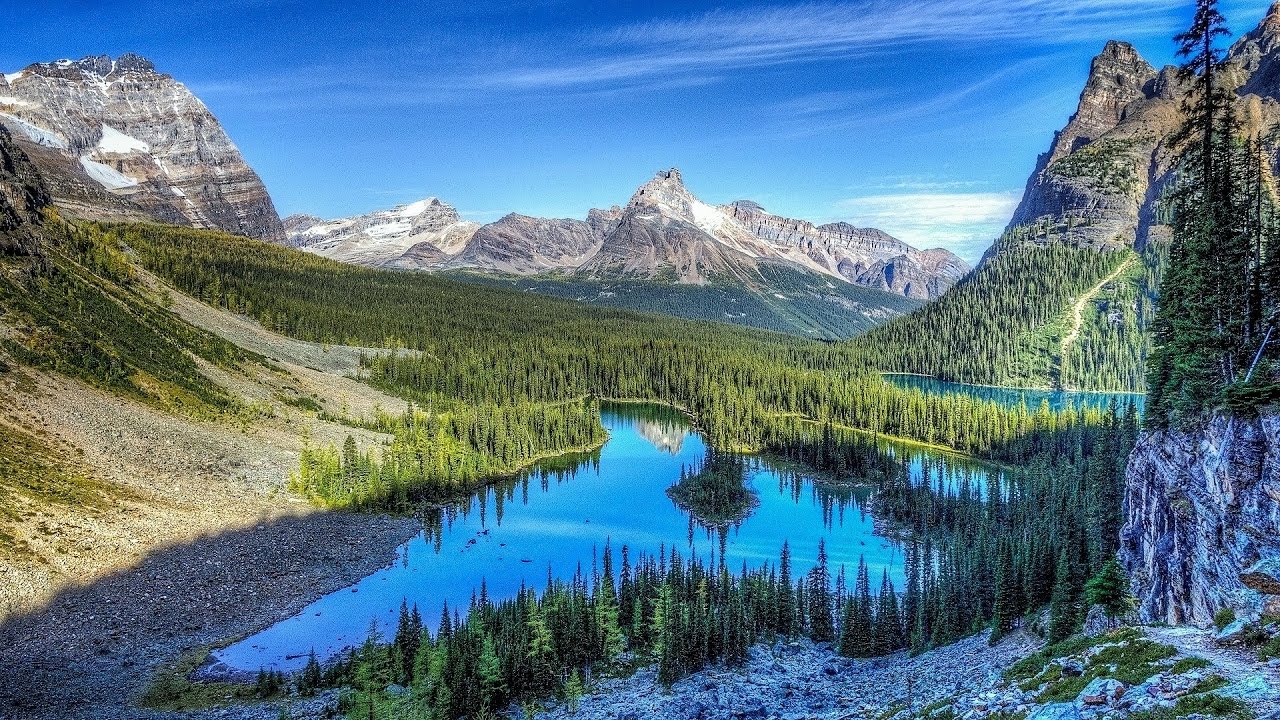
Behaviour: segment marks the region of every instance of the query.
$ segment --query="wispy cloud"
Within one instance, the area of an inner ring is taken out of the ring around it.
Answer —
[[[944,247],[953,251],[970,263],[974,263],[1011,217],[1020,197],[1020,191],[955,193],[932,193],[926,192],[874,195],[843,200],[837,204],[839,210],[857,224],[879,228],[917,247]]]
[[[626,82],[644,78],[801,62],[898,50],[908,44],[937,43],[948,47],[998,41],[1042,45],[1095,39],[1121,29],[1131,34],[1135,27],[1163,33],[1175,26],[1176,11],[1186,4],[1181,0],[1008,0],[996,3],[985,0],[869,0],[865,2],[826,2],[737,10],[722,10],[679,19],[664,19],[612,29],[584,39],[596,54],[570,61],[515,69],[489,76],[486,82],[514,87],[569,87],[589,84]]]

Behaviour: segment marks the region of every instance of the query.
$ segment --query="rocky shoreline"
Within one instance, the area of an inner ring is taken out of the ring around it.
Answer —
[[[393,561],[393,550],[419,530],[413,520],[380,516],[315,512],[270,520],[246,529],[203,538],[156,552],[139,564],[92,583],[64,591],[42,608],[12,619],[0,628],[0,719],[33,720],[44,718],[105,720],[194,716],[186,712],[164,712],[136,707],[137,700],[157,676],[201,649],[255,632],[297,612],[319,597],[348,585]],[[276,717],[275,709],[265,705],[211,710],[209,717]],[[332,704],[312,701],[319,711]]]

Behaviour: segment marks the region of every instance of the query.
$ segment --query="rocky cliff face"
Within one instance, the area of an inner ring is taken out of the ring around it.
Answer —
[[[72,214],[95,219],[140,218],[223,230],[282,243],[287,237],[266,189],[209,110],[183,84],[160,72],[146,59],[128,53],[114,60],[107,56],[34,64],[20,71],[0,77],[0,123],[8,127],[48,177],[55,200]]]
[[[472,237],[461,254],[448,264],[459,267],[518,274],[535,274],[576,268],[599,251],[603,236],[591,223],[572,219],[545,219],[510,213],[498,221],[479,228]]]
[[[1100,249],[1141,248],[1151,238],[1165,235],[1158,203],[1172,176],[1174,155],[1171,139],[1184,120],[1180,107],[1188,89],[1171,66],[1157,71],[1130,44],[1111,40],[1093,62],[1075,114],[1054,139],[1048,151],[1039,158],[1023,198],[1008,227],[1030,229],[1034,242],[1061,242]],[[1265,133],[1280,121],[1280,3],[1276,3],[1256,28],[1239,39],[1227,53],[1229,67],[1223,77],[1238,90],[1240,115],[1247,131]]]
[[[1140,223],[1152,216],[1151,166],[1167,166],[1160,141],[1173,132],[1179,121],[1177,102],[1170,93],[1160,93],[1159,73],[1128,44],[1111,40],[1094,60],[1076,111],[1062,131],[1057,133],[1048,152],[1041,155],[1009,227],[1033,226],[1037,241],[1065,241],[1079,246],[1106,249],[1130,247],[1137,243]]]
[[[591,210],[585,220],[537,218],[514,213],[481,227],[459,221],[452,208],[424,234],[410,234],[401,215],[405,208],[326,222],[310,216],[292,216],[284,222],[292,242],[321,254],[351,262],[418,269],[467,269],[519,274],[574,273],[599,278],[634,277],[703,284],[714,278],[760,284],[760,264],[777,264],[916,299],[936,298],[969,271],[968,266],[951,252],[942,249],[919,251],[879,230],[858,228],[843,222],[820,226],[771,214],[748,200],[718,207],[702,202],[688,190],[678,169],[662,171],[636,191],[626,206]]]
[[[1121,555],[1140,601],[1140,613],[1145,621],[1208,625],[1219,608],[1231,607],[1241,614],[1280,613],[1280,415],[1273,412],[1256,419],[1216,418],[1197,433],[1169,431],[1144,434],[1131,456],[1128,467]]]
[[[4,127],[0,126],[0,255],[36,255],[40,253],[39,240],[36,228],[43,221],[42,210],[52,202],[43,180],[26,155],[14,142],[10,134]]]

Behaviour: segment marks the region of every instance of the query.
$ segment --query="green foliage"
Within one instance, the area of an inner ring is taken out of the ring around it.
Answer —
[[[737,666],[745,662],[747,648],[755,639],[778,635],[777,598],[781,588],[775,568],[768,566],[736,576],[664,549],[657,557],[641,555],[633,565],[625,547],[615,595],[611,559],[605,561],[607,572],[577,573],[570,581],[550,581],[541,595],[531,590],[495,605],[481,592],[463,620],[445,607],[437,634],[415,630],[412,620],[386,645],[373,627],[367,642],[336,665],[335,682],[347,688],[342,705],[351,718],[427,717],[478,717],[501,711],[513,703],[530,708],[541,699],[558,693],[572,709],[585,692],[584,669],[607,666],[617,649],[609,631],[598,623],[602,606],[630,605],[636,609],[622,628],[631,652],[658,662],[660,682],[670,683],[715,661]],[[406,675],[396,676],[396,659],[415,656]],[[405,693],[387,692],[392,681],[407,689]],[[613,557],[606,545],[605,558]]]
[[[901,471],[882,480],[875,497],[877,515],[910,531],[912,542],[907,551],[904,606],[913,651],[948,644],[998,620],[995,630],[1008,630],[1025,611],[1051,604],[1050,642],[1066,639],[1078,626],[1085,581],[1112,560],[1118,548],[1124,464],[1137,433],[1137,418],[1131,408],[1121,415],[1113,406],[1107,411],[1076,410],[1074,423],[1065,422],[1029,445],[1014,465],[980,480],[972,473],[926,463],[918,480]]]
[[[1214,615],[1214,626],[1220,631],[1224,629],[1236,620],[1236,614],[1233,608],[1227,607],[1222,607]]]
[[[1241,701],[1210,693],[1188,695],[1179,699],[1172,708],[1161,707],[1129,715],[1130,720],[1174,720],[1194,716],[1203,716],[1225,718],[1232,720],[1251,720],[1255,717],[1249,706]]]
[[[1230,399],[1236,412],[1274,401],[1266,383],[1243,392],[1232,392],[1248,382],[1255,359],[1269,363],[1280,356],[1280,343],[1267,344],[1280,318],[1280,285],[1272,275],[1280,248],[1280,229],[1271,186],[1269,157],[1274,156],[1276,137],[1264,141],[1243,134],[1236,95],[1222,78],[1229,71],[1217,39],[1229,33],[1214,0],[1200,0],[1191,29],[1175,38],[1186,61],[1181,72],[1195,89],[1188,103],[1185,123],[1176,139],[1180,146],[1178,184],[1170,199],[1173,215],[1173,238],[1168,269],[1160,286],[1161,303],[1154,322],[1155,350],[1149,364],[1148,422],[1154,427],[1192,427]]]
[[[1056,382],[1063,388],[1080,389],[1122,389],[1143,392],[1146,388],[1146,365],[1151,349],[1151,329],[1156,310],[1160,277],[1167,262],[1168,244],[1151,238],[1143,249],[1140,257],[1114,281],[1108,283],[1085,305],[1078,336],[1062,350],[1059,358]]]
[[[1180,658],[1170,669],[1170,674],[1184,674],[1192,670],[1212,667],[1212,663],[1205,659],[1198,657],[1191,656]]]
[[[824,340],[844,339],[864,332],[887,318],[911,312],[924,303],[900,295],[859,286],[820,276],[775,266],[761,266],[759,288],[734,282],[712,282],[706,285],[684,284],[639,279],[603,280],[576,277],[510,276],[465,272],[449,273],[449,277],[463,282],[505,288],[583,302],[600,307],[659,313],[692,320],[711,320]]]
[[[1088,606],[1101,605],[1110,617],[1117,617],[1132,609],[1135,603],[1129,591],[1129,582],[1116,559],[1112,558],[1094,576],[1089,579],[1085,586],[1085,595]]]
[[[23,260],[0,260],[0,311],[4,324],[15,330],[0,337],[0,347],[20,363],[64,373],[116,393],[190,415],[220,415],[237,411],[236,404],[225,392],[201,373],[193,356],[227,369],[263,359],[186,323],[163,308],[141,280],[127,256],[112,237],[93,226],[74,227],[58,222],[46,226],[46,263],[22,267]]]
[[[1117,194],[1130,195],[1136,190],[1139,170],[1145,171],[1141,150],[1143,145],[1153,142],[1149,137],[1128,138],[1102,138],[1058,160],[1047,168],[1050,174],[1065,178],[1083,179],[1100,188]]]
[[[1013,664],[1004,672],[1004,680],[1013,683],[1021,683],[1040,675],[1050,661],[1057,658],[1063,658],[1078,654],[1102,642],[1127,642],[1134,639],[1132,635],[1123,630],[1103,637],[1076,636],[1061,642],[1048,645],[1037,652]]]
[[[699,523],[707,527],[725,527],[739,523],[746,518],[758,503],[757,497],[746,487],[747,458],[739,454],[721,452],[708,448],[701,466],[691,469],[682,466],[680,480],[667,490],[667,495],[681,508],[692,513]]]
[[[538,459],[574,450],[584,451],[601,445],[606,437],[594,402],[572,402],[560,404],[519,403],[508,407],[485,403],[478,406],[455,404],[446,412],[410,408],[400,418],[380,413],[373,427],[393,437],[377,457],[371,452],[359,453],[354,438],[349,435],[342,451],[332,446],[317,448],[307,445],[302,451],[298,473],[291,480],[292,489],[332,507],[407,510],[422,500],[448,500],[495,478],[512,475]]]
[[[1175,648],[1145,639],[1121,641],[1106,645],[1089,659],[1082,675],[1071,677],[1061,677],[1052,681],[1037,697],[1038,702],[1061,702],[1073,700],[1093,680],[1102,677],[1114,678],[1130,686],[1141,683],[1160,670],[1163,661],[1177,654]]]
[[[1011,443],[1053,419],[960,396],[934,396],[885,384],[856,349],[716,324],[684,321],[597,308],[541,297],[464,284],[430,274],[383,271],[343,265],[299,251],[214,232],[146,225],[112,226],[109,235],[133,250],[143,266],[204,301],[258,318],[269,329],[311,341],[406,350],[370,354],[364,359],[368,382],[442,412],[465,405],[563,402],[571,398],[594,397],[656,401],[684,409],[694,416],[716,449],[761,449],[772,439],[798,435],[806,419],[825,421],[1001,458]]]
[[[1275,637],[1272,637],[1259,648],[1258,655],[1260,661],[1265,661],[1274,658],[1280,658],[1280,634]]]
[[[1085,390],[1140,390],[1146,338],[1140,331],[1122,333],[1100,328],[1097,313],[1091,313],[1087,329],[1065,361],[1061,357],[1062,326],[1073,302],[1118,268],[1125,259],[1126,253],[1078,249],[1059,243],[1041,245],[1026,240],[1027,229],[1015,228],[996,243],[982,264],[944,296],[911,315],[890,322],[850,342],[876,368],[889,372],[916,373],[958,382],[1021,387],[1051,387],[1059,384]],[[1113,335],[1103,346],[1094,347],[1092,340]],[[1090,375],[1096,368],[1107,368],[1101,376]]]

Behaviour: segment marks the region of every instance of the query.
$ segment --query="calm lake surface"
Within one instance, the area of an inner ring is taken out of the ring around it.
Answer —
[[[599,451],[544,464],[513,481],[486,489],[427,525],[427,530],[397,550],[397,562],[349,587],[318,600],[297,615],[213,654],[232,669],[255,671],[260,668],[301,669],[311,649],[323,658],[364,641],[372,620],[377,620],[385,637],[394,631],[402,598],[418,605],[425,621],[434,628],[444,602],[464,611],[483,580],[492,600],[514,597],[523,584],[542,590],[549,574],[567,579],[580,567],[588,574],[607,541],[612,545],[616,567],[624,544],[634,556],[674,547],[685,557],[724,558],[731,571],[776,562],[784,540],[791,544],[795,577],[812,568],[819,539],[825,539],[833,574],[844,564],[851,585],[860,557],[865,557],[876,588],[884,568],[899,589],[903,586],[903,551],[897,543],[877,535],[865,504],[871,488],[830,487],[761,460],[753,460],[746,479],[761,503],[746,520],[722,533],[699,526],[664,494],[679,479],[681,468],[699,466],[707,449],[701,436],[676,412],[657,407],[615,405],[602,409],[602,420],[611,437]],[[946,463],[951,475],[975,472],[974,468],[905,449],[898,451],[917,476],[926,466]]]
[[[1030,410],[1035,411],[1043,401],[1047,401],[1051,409],[1058,410],[1071,406],[1078,408],[1083,406],[1104,408],[1114,399],[1120,409],[1128,402],[1134,402],[1139,412],[1143,411],[1146,395],[1133,393],[1115,393],[999,388],[943,381],[935,378],[900,374],[883,374],[884,380],[900,387],[918,389],[926,393],[935,395],[962,394],[1012,407],[1025,402]]]

